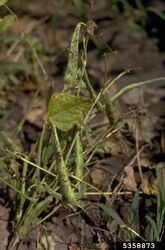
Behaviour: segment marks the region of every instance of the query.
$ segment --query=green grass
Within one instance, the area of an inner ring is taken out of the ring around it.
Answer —
[[[28,153],[23,152],[14,142],[22,129],[26,116],[21,121],[17,126],[13,133],[9,134],[1,133],[0,154],[0,168],[1,174],[0,181],[13,190],[14,212],[15,216],[12,229],[13,237],[8,249],[19,248],[29,232],[41,224],[50,217],[65,203],[75,207],[80,208],[85,212],[85,206],[83,200],[85,194],[92,189],[98,193],[104,195],[102,191],[86,181],[87,169],[94,153],[100,146],[104,147],[104,143],[114,132],[119,130],[125,122],[121,119],[117,120],[112,110],[113,106],[120,96],[131,89],[147,84],[158,81],[165,80],[165,77],[153,79],[147,81],[129,84],[121,89],[111,96],[109,90],[117,81],[132,70],[125,70],[113,80],[107,80],[99,93],[96,93],[89,79],[86,67],[87,63],[88,43],[90,36],[88,32],[88,24],[80,22],[77,25],[73,34],[69,52],[67,68],[64,78],[65,83],[61,93],[54,93],[50,89],[50,97],[48,97],[47,114],[47,118],[43,126],[42,131],[37,141]],[[117,212],[104,204],[98,204],[102,209],[118,223],[129,239],[133,239],[137,237],[143,240],[161,240],[164,217],[165,211],[164,207],[165,203],[164,188],[161,169],[158,174],[157,213],[155,220],[149,215],[145,216],[150,228],[150,235],[146,238],[140,235],[136,226],[138,218],[136,213],[138,206],[138,194],[135,194],[132,202],[131,215],[131,221],[130,225],[124,222]],[[104,113],[108,120],[107,130],[97,134],[92,128],[91,123],[100,113]],[[47,73],[43,66],[29,37],[22,33],[34,57],[45,77],[47,77]],[[46,210],[48,211],[44,217],[40,215]],[[34,98],[38,95],[39,89],[38,89]],[[31,104],[29,110],[33,107]]]

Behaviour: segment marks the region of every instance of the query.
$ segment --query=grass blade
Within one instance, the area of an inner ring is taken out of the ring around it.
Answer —
[[[120,226],[124,226],[128,227],[127,226],[126,224],[123,220],[113,208],[108,207],[101,203],[96,204],[105,211],[104,212],[114,219]]]

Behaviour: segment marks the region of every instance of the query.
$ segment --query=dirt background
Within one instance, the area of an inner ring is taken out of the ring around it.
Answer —
[[[104,250],[113,249],[113,243],[117,240],[126,240],[125,236],[114,221],[93,204],[98,201],[107,202],[116,209],[125,221],[129,221],[130,207],[132,196],[127,194],[128,191],[133,192],[139,188],[139,177],[137,168],[136,145],[137,135],[135,131],[137,116],[141,123],[139,139],[141,154],[141,164],[147,177],[151,183],[155,181],[157,167],[165,165],[165,133],[164,129],[165,107],[165,81],[160,81],[128,92],[120,99],[118,105],[114,107],[115,113],[122,112],[127,118],[126,127],[122,129],[122,135],[119,142],[111,140],[112,152],[99,152],[94,155],[94,163],[90,170],[89,178],[92,184],[104,191],[114,191],[107,198],[93,195],[85,197],[85,201],[89,204],[86,214],[81,211],[75,211],[70,207],[65,205],[42,227],[35,230],[29,235],[21,249],[45,249],[41,243],[44,239],[45,231],[49,234],[52,249],[62,250],[97,249]],[[32,145],[38,138],[46,114],[45,101],[48,89],[53,80],[55,84],[55,91],[60,91],[64,83],[63,78],[67,62],[67,49],[70,44],[72,34],[77,23],[84,18],[88,17],[88,5],[86,5],[84,12],[80,13],[76,10],[72,1],[67,1],[62,7],[62,1],[40,0],[22,1],[17,0],[8,4],[19,17],[19,22],[15,22],[5,35],[5,45],[1,46],[0,59],[1,63],[0,98],[0,115],[2,122],[1,127],[2,131],[11,132],[26,113],[39,83],[41,87],[40,93],[36,98],[32,111],[28,114],[18,140],[23,144],[25,152],[29,150]],[[157,14],[149,13],[145,30],[137,30],[129,24],[129,19],[122,9],[119,16],[115,18],[110,1],[99,1],[102,2],[92,9],[92,17],[97,25],[95,33],[96,43],[90,40],[88,50],[88,71],[90,79],[97,92],[104,82],[104,56],[106,52],[108,65],[107,78],[115,78],[125,68],[136,68],[132,72],[120,79],[112,90],[112,93],[126,84],[165,76],[165,23]],[[9,240],[12,217],[12,198],[10,191],[0,183],[0,249],[6,249]],[[18,38],[23,29],[28,34],[49,77],[45,78],[30,50],[24,43],[20,43],[14,47],[13,44]],[[146,212],[141,210],[145,203],[145,208],[151,206],[148,201],[153,198],[149,193],[141,196],[139,212],[141,216]],[[154,6],[165,12],[165,1],[153,1],[147,3]],[[134,15],[134,23],[139,24],[139,17]],[[134,164],[134,171],[131,176],[130,164]],[[121,191],[125,192],[124,196],[117,194]],[[3,15],[6,10],[2,10]]]

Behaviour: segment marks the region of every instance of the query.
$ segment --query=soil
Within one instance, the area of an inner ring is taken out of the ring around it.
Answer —
[[[100,202],[105,203],[113,207],[126,222],[130,222],[130,213],[133,194],[140,188],[140,180],[137,161],[136,141],[138,140],[142,167],[146,177],[151,183],[155,182],[158,167],[165,167],[165,132],[164,127],[165,119],[165,81],[157,81],[139,88],[134,89],[124,94],[119,100],[118,105],[113,108],[117,116],[122,114],[126,119],[125,127],[121,131],[120,140],[111,139],[111,152],[98,152],[94,155],[93,164],[89,172],[89,181],[103,191],[113,193],[104,198],[100,195],[89,195],[83,198],[87,208],[85,214],[81,209],[75,210],[65,203],[43,226],[32,231],[25,240],[20,249],[50,249],[63,250],[98,249],[103,250],[114,249],[114,242],[127,240],[126,236],[119,227],[117,223],[100,208],[94,204]],[[29,49],[23,44],[12,50],[10,43],[0,51],[0,60],[4,66],[0,71],[2,76],[0,84],[0,119],[6,116],[1,126],[2,131],[10,133],[18,124],[22,117],[27,116],[22,131],[20,131],[18,142],[22,144],[25,152],[29,150],[38,138],[46,113],[45,102],[49,87],[54,80],[55,84],[55,91],[60,91],[64,83],[63,77],[66,68],[67,56],[65,49],[69,47],[72,34],[76,25],[81,19],[73,4],[67,2],[64,7],[60,7],[59,1],[27,1],[23,4],[18,0],[10,4],[11,8],[19,16],[19,22],[15,22],[6,34],[6,38],[18,37],[22,29],[29,34],[37,49],[40,59],[50,77],[45,79]],[[135,68],[131,72],[120,79],[111,90],[111,94],[127,84],[165,76],[165,37],[164,22],[157,14],[149,13],[145,29],[139,31],[129,25],[128,18],[122,10],[119,16],[114,18],[109,2],[105,0],[97,8],[93,10],[92,17],[97,25],[95,36],[97,43],[93,39],[89,42],[87,67],[90,79],[96,91],[100,89],[104,82],[105,69],[103,53],[107,55],[107,72],[106,79],[116,77],[126,68]],[[12,221],[12,193],[0,182],[0,249],[5,250],[10,241]],[[148,190],[148,185],[141,187],[140,204],[138,213],[139,223],[143,223],[142,219],[145,215],[145,211],[153,205],[156,206],[153,195]],[[36,98],[31,112],[26,116],[28,108],[40,83],[40,94]],[[165,1],[154,1],[150,3],[165,12]],[[17,71],[10,67],[16,62],[24,67]],[[49,238],[50,248],[44,248],[45,237],[46,233]],[[137,120],[142,124],[138,136],[136,130]],[[140,233],[144,234],[144,229],[141,228]]]

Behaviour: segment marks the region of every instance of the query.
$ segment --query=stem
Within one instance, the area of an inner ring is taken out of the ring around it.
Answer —
[[[19,190],[14,186],[4,179],[5,178],[0,177],[0,181],[4,183],[5,185],[9,187],[13,190],[18,193],[22,196],[30,201],[34,201],[33,198],[31,198],[26,195]]]
[[[19,155],[15,156],[19,159],[20,159],[25,162],[26,162],[30,165],[35,167],[36,168],[37,168],[50,175],[54,177],[58,177],[57,176],[48,170],[39,166],[38,165],[34,163]]]
[[[90,97],[94,100],[95,100],[97,96],[94,89],[93,88],[89,80],[89,78],[86,70],[85,69],[84,78],[86,85],[86,87],[89,93]],[[96,104],[96,108],[97,106],[98,111],[102,112],[103,110],[103,106],[99,100],[98,101]]]
[[[73,141],[72,139],[71,145],[69,149],[65,158],[65,164],[67,164],[67,163],[72,151],[77,139],[77,137],[79,133],[78,131],[77,131],[74,136]]]
[[[76,163],[75,176],[79,178],[79,179],[83,179],[83,171],[84,165],[83,148],[82,141],[80,135],[80,133],[78,133],[75,146],[76,159]],[[85,186],[84,183],[82,183],[78,181],[77,183],[78,191],[80,195],[81,196],[85,191],[86,184]]]
[[[42,154],[43,141],[44,141],[46,129],[46,121],[44,125],[43,126],[43,127],[40,137],[38,145],[38,149],[37,160],[37,165],[41,166]]]
[[[76,140],[76,165],[75,176],[79,178],[82,178],[83,174],[83,157],[82,152],[83,154],[82,142],[81,144],[80,134],[78,133]]]
[[[57,169],[59,176],[59,183],[61,190],[61,192],[65,200],[69,203],[75,206],[79,205],[78,204],[75,194],[72,188],[71,183],[69,179],[69,176],[67,167],[65,163],[65,161],[62,155],[62,149],[59,140],[56,127],[54,125],[53,127],[55,143],[57,147],[57,151],[60,158],[60,163]]]
[[[134,88],[136,88],[146,84],[155,82],[160,81],[165,81],[165,77],[158,77],[160,78],[155,78],[153,79],[140,82],[136,83],[132,83],[127,85],[120,90],[111,98],[111,102],[114,102],[115,101],[122,95],[126,92]]]
[[[136,132],[136,145],[137,157],[138,167],[139,173],[141,180],[142,184],[144,180],[142,170],[140,157],[139,146],[139,123],[137,123]]]

